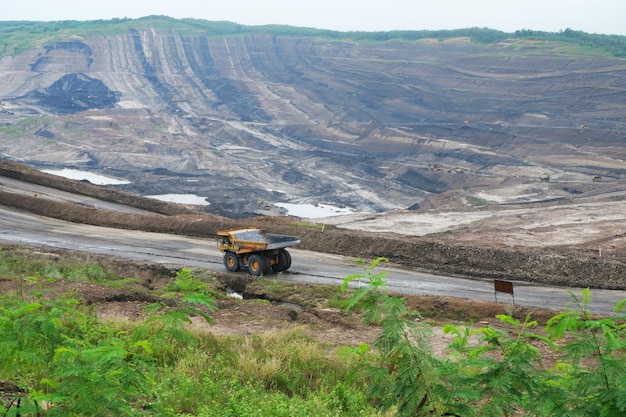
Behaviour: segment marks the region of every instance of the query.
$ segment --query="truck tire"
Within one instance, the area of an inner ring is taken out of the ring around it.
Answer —
[[[266,275],[270,272],[272,263],[271,257],[267,254],[265,254],[264,257],[265,264],[264,267],[263,274]]]
[[[262,255],[254,254],[248,257],[248,270],[250,274],[256,276],[260,276],[266,269],[266,263],[265,259]]]
[[[292,264],[292,259],[290,253],[286,250],[282,251],[284,252],[286,259],[286,265],[285,270],[289,269]]]
[[[276,264],[272,265],[272,269],[276,272],[280,272],[285,271],[290,267],[291,263],[291,257],[288,251],[286,250],[282,250],[277,254],[278,261]]]
[[[224,253],[224,264],[227,270],[231,272],[235,272],[239,270],[240,268],[240,262],[238,257],[235,253],[228,251]]]

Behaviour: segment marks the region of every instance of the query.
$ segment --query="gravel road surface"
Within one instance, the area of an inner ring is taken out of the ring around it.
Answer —
[[[223,272],[222,257],[213,238],[203,239],[174,235],[125,230],[70,223],[8,209],[0,206],[0,242],[14,244],[76,250],[111,256],[186,267],[200,267]],[[390,291],[408,295],[451,296],[476,300],[491,301],[495,299],[493,280],[480,280],[430,274],[422,271],[412,270],[389,264],[379,264],[380,269],[387,270],[388,287]],[[301,283],[318,283],[340,285],[345,276],[362,271],[350,258],[291,248],[293,263],[289,271],[275,277],[279,279]],[[558,309],[563,308],[570,299],[570,293],[580,294],[581,289],[544,286],[519,282],[514,282],[514,300],[516,305]],[[616,302],[626,297],[626,291],[595,290],[593,292],[592,312],[610,313]],[[498,301],[509,303],[513,302],[512,296],[505,293],[498,293]],[[364,285],[356,281],[353,285]]]

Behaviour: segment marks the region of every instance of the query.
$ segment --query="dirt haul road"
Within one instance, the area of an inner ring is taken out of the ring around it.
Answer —
[[[185,267],[197,267],[224,272],[221,255],[214,240],[101,227],[71,223],[7,209],[0,206],[0,239],[2,243],[85,251],[96,254]],[[480,280],[431,274],[382,263],[379,269],[387,270],[388,287],[390,291],[406,295],[424,295],[451,296],[476,300],[493,301],[495,297],[493,279]],[[301,283],[316,283],[340,285],[345,276],[362,271],[351,258],[291,248],[293,263],[289,271],[280,275],[272,275],[276,279]],[[514,282],[515,305],[559,309],[564,307],[570,298],[570,293],[580,294],[581,289],[543,286],[519,282]],[[626,291],[615,291],[594,289],[591,310],[598,313],[610,313],[616,302],[626,297]],[[500,293],[497,300],[511,303],[510,294]],[[364,282],[355,282],[355,285],[364,285]]]

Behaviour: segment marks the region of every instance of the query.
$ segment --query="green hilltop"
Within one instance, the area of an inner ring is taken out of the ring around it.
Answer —
[[[272,25],[250,26],[227,21],[211,21],[191,18],[177,19],[166,16],[148,16],[136,19],[118,18],[107,20],[80,21],[72,20],[46,22],[34,21],[0,21],[0,55],[17,55],[31,49],[39,47],[49,42],[61,40],[69,36],[116,35],[127,32],[130,28],[152,28],[175,31],[186,36],[216,36],[225,37],[261,33],[287,37],[314,37],[365,42],[381,42],[393,40],[412,41],[423,39],[432,39],[443,40],[462,37],[468,38],[477,43],[487,44],[500,42],[506,39],[535,40],[561,42],[571,47],[562,49],[571,53],[592,53],[615,57],[626,57],[626,36],[593,34],[567,29],[556,33],[523,29],[510,33],[487,28],[469,28],[449,30],[406,30],[369,32],[365,31],[355,31],[345,32],[284,25]]]

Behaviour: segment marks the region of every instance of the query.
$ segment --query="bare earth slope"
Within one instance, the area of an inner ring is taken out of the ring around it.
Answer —
[[[66,36],[20,54],[0,57],[0,155],[41,167],[76,167],[132,180],[125,188],[138,194],[192,193],[209,198],[211,212],[232,217],[282,213],[276,202],[331,203],[369,212],[411,207],[459,207],[570,198],[605,192],[623,193],[614,186],[624,183],[624,108],[626,104],[626,61],[554,43],[510,40],[490,45],[475,44],[466,39],[371,42],[364,43],[317,38],[286,37],[261,33],[228,38],[131,24],[126,32],[116,35]],[[450,200],[433,197],[452,192],[461,196]]]

